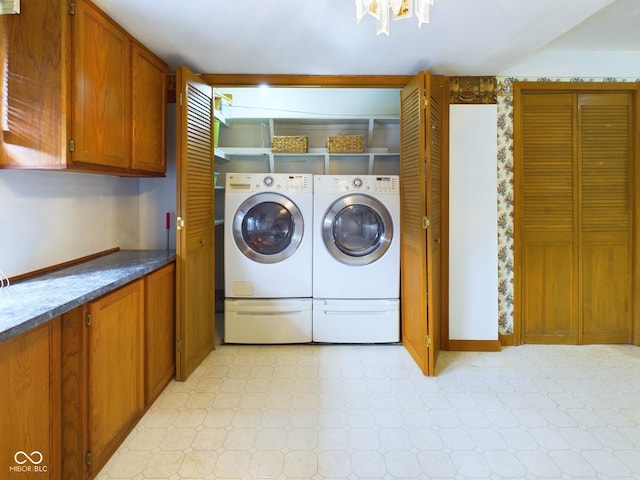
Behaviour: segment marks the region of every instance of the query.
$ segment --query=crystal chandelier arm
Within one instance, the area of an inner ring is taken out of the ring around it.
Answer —
[[[379,14],[377,22],[377,34],[379,35],[383,33],[388,36],[389,36],[390,9],[390,0],[378,0],[379,8]]]
[[[433,5],[433,0],[416,0],[416,5],[415,9],[416,11],[416,15],[418,19],[418,25],[419,29],[424,23],[429,23],[429,9],[430,5]]]
[[[415,11],[418,21],[418,26],[429,22],[429,7],[434,4],[434,0],[355,0],[357,24],[367,13],[377,19],[377,35],[384,34],[389,36],[389,24],[391,16],[396,20],[411,17]]]

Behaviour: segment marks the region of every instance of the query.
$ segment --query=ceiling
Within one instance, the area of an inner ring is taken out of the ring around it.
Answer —
[[[170,65],[170,70],[184,64],[196,73],[331,75],[410,75],[427,68],[437,74],[456,75],[499,75],[532,56],[547,51],[582,52],[589,51],[640,52],[640,0],[436,0],[431,9],[431,22],[418,30],[416,18],[392,22],[389,37],[376,35],[376,20],[368,15],[356,25],[354,0],[190,0],[183,2],[148,0],[93,0],[105,11]]]

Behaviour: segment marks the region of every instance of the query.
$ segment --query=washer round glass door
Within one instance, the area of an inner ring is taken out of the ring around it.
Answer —
[[[234,216],[232,228],[236,245],[245,256],[259,263],[278,263],[292,256],[301,244],[304,231],[304,219],[296,204],[284,196],[273,193],[265,193],[252,196],[243,202],[239,207]]]
[[[375,198],[361,194],[352,194],[342,197],[333,203],[325,215],[322,225],[322,234],[324,242],[329,251],[337,260],[349,265],[366,265],[374,262],[383,256],[389,248],[393,235],[393,223],[387,208]]]

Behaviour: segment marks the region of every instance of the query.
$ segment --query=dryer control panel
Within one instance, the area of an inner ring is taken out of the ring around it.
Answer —
[[[315,193],[339,193],[356,192],[382,194],[399,194],[399,176],[395,175],[377,176],[379,175],[336,175],[334,176],[315,176]]]

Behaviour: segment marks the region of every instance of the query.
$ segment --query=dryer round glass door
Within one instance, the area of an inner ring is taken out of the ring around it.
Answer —
[[[325,245],[333,257],[345,264],[352,265],[366,265],[374,262],[383,256],[388,249],[393,237],[393,224],[390,214],[384,205],[374,198],[366,195],[358,194],[343,196],[333,203],[325,215],[322,225],[322,234]]]
[[[233,237],[237,246],[245,256],[259,263],[278,263],[292,256],[300,245],[304,232],[304,219],[299,209],[294,202],[281,195],[272,193],[264,193],[250,197],[241,204],[233,218]]]

